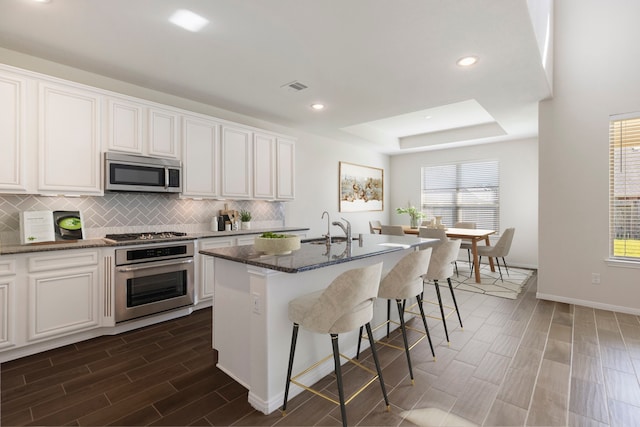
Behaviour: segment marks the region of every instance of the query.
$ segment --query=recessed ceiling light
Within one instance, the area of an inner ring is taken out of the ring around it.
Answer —
[[[312,105],[311,103],[311,108],[317,111],[323,110],[325,107],[325,105],[321,103],[313,103]]]
[[[459,59],[456,62],[457,65],[463,67],[468,67],[473,65],[477,63],[479,57],[475,56],[467,56]]]
[[[34,2],[41,3],[48,3],[52,0],[33,0]]]
[[[169,21],[176,25],[181,27],[189,31],[196,32],[200,30],[210,22],[203,17],[193,12],[184,9],[180,9],[175,12],[169,19]]]
[[[428,120],[432,118],[432,116],[430,115],[428,115],[424,117],[427,121]]]

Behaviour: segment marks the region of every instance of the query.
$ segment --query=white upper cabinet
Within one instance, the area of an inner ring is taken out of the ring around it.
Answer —
[[[92,195],[102,194],[101,183],[101,164],[100,160],[101,146],[101,94],[85,89],[63,84],[40,81],[39,86],[39,167],[38,192]]]
[[[293,200],[295,197],[295,141],[293,140],[278,137],[276,145],[276,155],[277,185],[276,198],[279,200]]]
[[[179,158],[180,153],[179,150],[179,115],[175,112],[157,107],[150,107],[148,110],[148,151],[149,155],[162,157]]]
[[[264,199],[273,200],[276,196],[276,138],[272,135],[258,133],[254,133],[253,138],[253,195],[255,199]]]
[[[179,122],[180,116],[177,111],[151,103],[146,103],[140,100],[110,96],[107,99],[107,111],[106,128],[107,150],[112,151],[118,151],[141,155],[179,159],[180,155],[179,144]]]
[[[108,150],[127,152],[134,154],[143,154],[143,124],[144,110],[141,104],[118,98],[111,97],[107,99],[107,122],[106,126],[107,134],[107,146]]]
[[[23,193],[27,191],[27,186],[25,173],[26,145],[25,131],[26,115],[26,92],[27,80],[19,75],[0,70],[0,153],[0,192]]]
[[[183,196],[203,198],[219,197],[219,180],[220,164],[219,155],[220,151],[219,134],[219,124],[214,121],[192,116],[184,116],[182,123],[182,148],[183,170]]]
[[[246,129],[227,125],[221,126],[221,163],[222,180],[221,196],[228,198],[239,199],[250,199],[252,196],[251,179],[252,171],[251,167],[252,163],[252,132]]]

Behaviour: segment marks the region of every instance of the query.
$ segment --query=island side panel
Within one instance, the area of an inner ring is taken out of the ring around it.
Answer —
[[[249,295],[250,285],[246,265],[244,264],[219,258],[214,258],[214,285],[213,334],[212,347],[218,351],[218,367],[249,390],[251,386],[250,357],[251,345],[250,339],[251,331],[251,307]]]

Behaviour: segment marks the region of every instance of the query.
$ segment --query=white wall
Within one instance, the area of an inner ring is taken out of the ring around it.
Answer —
[[[421,167],[426,166],[476,160],[497,159],[500,164],[500,221],[501,231],[508,227],[516,227],[513,244],[507,260],[508,265],[528,267],[538,267],[538,145],[536,139],[527,139],[451,149],[395,156],[391,157],[391,173],[393,177],[389,194],[387,211],[394,212],[395,208],[405,206],[409,200],[418,207],[420,203],[421,179]],[[393,224],[408,224],[409,219],[407,215],[399,215],[392,213],[390,217]]]
[[[540,246],[538,290],[540,297],[640,314],[640,270],[609,266],[605,261],[609,253],[608,224],[608,122],[610,114],[640,111],[640,57],[637,53],[637,45],[640,35],[637,19],[640,14],[640,2],[632,0],[617,0],[605,2],[598,0],[563,0],[555,2],[554,98],[540,103],[539,143],[540,147]],[[592,285],[592,272],[602,276],[600,285]]]
[[[348,144],[307,135],[300,139],[296,148],[296,198],[295,202],[286,203],[286,211],[287,225],[305,225],[311,228],[309,236],[320,236],[326,233],[327,229],[326,217],[321,219],[324,209],[330,214],[331,222],[344,218],[352,223],[352,234],[363,233],[369,233],[368,220],[388,221],[389,204],[388,191],[390,181],[389,164],[388,156]],[[384,181],[383,185],[385,194],[384,211],[340,213],[339,208],[338,184],[339,180],[339,161],[384,169]],[[331,226],[331,235],[341,235],[344,233],[337,227]]]

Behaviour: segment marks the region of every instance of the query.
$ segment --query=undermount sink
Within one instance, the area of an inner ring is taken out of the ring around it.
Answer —
[[[324,237],[319,237],[315,238],[310,238],[301,240],[301,243],[320,244],[326,244],[326,238]],[[347,241],[347,238],[344,236],[332,236],[331,239],[331,243],[343,243]],[[352,240],[358,240],[358,237],[352,237]]]

